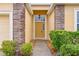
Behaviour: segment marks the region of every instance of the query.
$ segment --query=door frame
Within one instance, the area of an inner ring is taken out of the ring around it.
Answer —
[[[44,15],[45,17],[45,37],[43,38],[36,38],[35,35],[35,15],[33,15],[33,39],[42,39],[46,40],[47,38],[47,19],[46,15]]]

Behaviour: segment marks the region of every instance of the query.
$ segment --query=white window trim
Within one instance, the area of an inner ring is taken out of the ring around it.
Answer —
[[[2,11],[1,9],[0,14],[5,14],[9,15],[9,19],[10,23],[9,21],[9,29],[10,27],[9,31],[10,29],[9,35],[11,40],[13,40],[13,12],[12,11],[8,11],[4,10]]]
[[[77,31],[77,11],[79,11],[79,9],[74,9],[74,31]]]

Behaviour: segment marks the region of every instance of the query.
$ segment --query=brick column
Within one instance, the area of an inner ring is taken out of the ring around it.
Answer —
[[[55,10],[55,30],[63,30],[64,28],[64,5],[56,5]]]
[[[16,47],[16,55],[19,55],[19,46],[23,43],[25,42],[25,10],[24,3],[13,3],[13,39],[17,42]]]

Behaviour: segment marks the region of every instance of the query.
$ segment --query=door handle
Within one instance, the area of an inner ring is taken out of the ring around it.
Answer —
[[[40,31],[43,32],[43,30]]]

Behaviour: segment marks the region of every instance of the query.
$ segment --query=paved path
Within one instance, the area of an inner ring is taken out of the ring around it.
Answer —
[[[35,46],[33,48],[33,52],[32,56],[52,56],[52,55],[48,47],[47,46],[47,42],[45,41],[35,41]]]
[[[5,55],[0,49],[0,56],[5,56]]]

